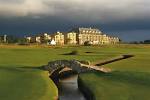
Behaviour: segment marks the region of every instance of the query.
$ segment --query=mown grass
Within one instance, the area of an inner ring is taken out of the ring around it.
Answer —
[[[33,46],[14,46],[10,45],[6,46],[2,45],[0,47],[0,100],[54,100],[56,97],[58,92],[56,87],[52,81],[53,80],[50,80],[48,76],[48,72],[38,69],[39,66],[46,65],[49,61],[53,60],[62,59],[74,59],[83,60],[96,61],[100,59],[105,59],[113,57],[118,55],[121,53],[115,52],[114,53],[113,48],[109,48],[110,50],[112,52],[108,53],[107,49],[109,49],[106,47],[66,47],[53,47]],[[62,54],[69,53],[74,50],[76,50],[79,52],[78,55],[64,55]],[[88,54],[84,52],[91,52],[93,53]]]
[[[150,96],[149,97],[150,87],[150,77],[149,79],[150,71],[150,45],[120,45],[110,46],[82,47],[84,46],[76,47],[70,47],[66,46],[62,47],[58,47],[36,46],[5,46],[1,45],[0,48],[0,100],[52,100],[56,97],[58,92],[56,87],[53,83],[48,77],[48,72],[39,69],[39,66],[46,65],[50,61],[60,59],[69,59],[88,60],[92,62],[96,62],[100,60],[111,59],[109,58],[115,57],[122,54],[131,54],[135,55],[135,57],[116,62],[104,66],[102,67],[107,67],[112,68],[113,72],[109,74],[97,73],[93,73],[81,74],[80,76],[84,82],[92,91],[94,93],[97,100],[149,100]],[[75,50],[79,51],[77,55],[64,55]],[[90,52],[92,53],[85,53]]]
[[[116,53],[117,52],[120,54],[131,54],[135,55],[135,57],[127,59],[120,61],[115,62],[107,65],[102,66],[105,67],[112,68],[113,72],[107,74],[101,73],[95,72],[97,73],[91,73],[81,74],[80,76],[84,82],[90,89],[94,94],[96,98],[96,100],[149,100],[150,96],[149,94],[150,92],[150,77],[149,79],[150,73],[150,47],[147,45],[125,45],[121,46],[113,47],[111,49],[107,49],[105,52],[111,53],[112,51]]]
[[[57,90],[55,86],[51,80],[48,80],[47,72],[43,72],[35,69],[31,70],[33,69],[14,68],[1,68],[0,71],[0,99],[3,100],[55,100],[53,99],[57,97]]]
[[[150,74],[141,73],[125,72],[114,72],[110,74],[108,74],[92,73],[84,74],[81,76],[83,81],[85,82],[85,86],[86,84],[94,94],[96,100],[149,100],[150,84],[150,79],[145,75],[150,75]],[[132,75],[134,76],[129,76]]]

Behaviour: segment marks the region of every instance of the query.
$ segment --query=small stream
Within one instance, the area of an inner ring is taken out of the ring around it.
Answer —
[[[78,79],[78,75],[72,75],[64,79],[60,79],[59,82],[60,82],[59,95],[59,100],[86,100],[83,95],[79,90],[78,88],[78,84],[77,79]]]

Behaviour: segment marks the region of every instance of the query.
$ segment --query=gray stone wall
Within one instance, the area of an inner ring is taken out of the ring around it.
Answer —
[[[93,70],[93,69],[86,67],[86,66],[84,63],[85,66],[82,66],[84,65],[80,63],[79,61],[75,60],[55,60],[57,61],[52,61],[47,64],[49,65],[44,66],[44,69],[50,71],[51,73],[61,68],[65,68],[66,67],[70,68],[75,71],[79,73],[84,72],[91,70]]]

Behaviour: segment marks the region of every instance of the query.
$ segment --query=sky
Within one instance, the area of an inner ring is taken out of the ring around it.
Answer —
[[[105,33],[109,35],[116,36],[117,36],[124,41],[138,41],[148,39],[150,39],[150,0],[0,0],[0,34],[9,34],[21,36],[26,35],[34,34],[42,32],[47,32],[52,33],[58,31],[66,32],[72,29],[72,28],[81,27],[87,27],[98,28]]]

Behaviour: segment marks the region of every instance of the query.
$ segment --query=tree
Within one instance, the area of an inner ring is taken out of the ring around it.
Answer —
[[[145,39],[144,44],[150,44],[150,40],[146,40]]]
[[[27,44],[27,40],[24,38],[18,38],[18,42],[16,42],[20,45],[26,45]]]
[[[84,46],[91,46],[91,45],[90,41],[85,41],[84,44]]]
[[[18,42],[18,38],[14,36],[11,35],[7,37],[7,42],[10,43],[17,43]]]

